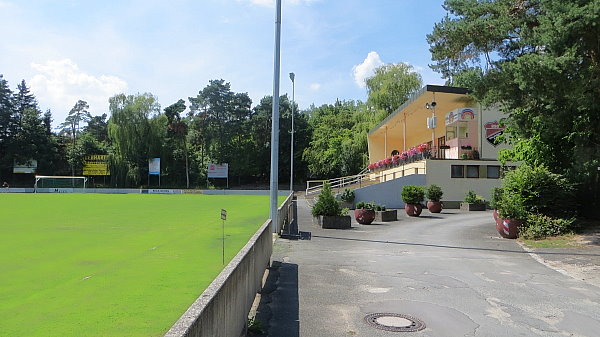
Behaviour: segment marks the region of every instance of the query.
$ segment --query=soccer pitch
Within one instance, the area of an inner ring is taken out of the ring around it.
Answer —
[[[268,217],[269,196],[209,195],[76,194],[0,194],[0,336],[162,336],[222,270],[222,224],[219,211],[224,207],[228,212],[225,227],[225,263],[235,256]]]

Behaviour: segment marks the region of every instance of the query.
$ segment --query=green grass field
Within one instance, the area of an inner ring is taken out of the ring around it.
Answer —
[[[220,208],[228,209],[225,233],[225,263],[232,259],[268,217],[269,196],[167,195],[44,194],[0,194],[0,336],[162,336],[223,268],[222,261]]]

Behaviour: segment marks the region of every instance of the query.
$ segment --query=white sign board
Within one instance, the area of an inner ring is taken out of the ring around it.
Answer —
[[[149,175],[160,175],[160,158],[151,158],[153,159],[149,159]]]
[[[148,192],[150,194],[175,194],[175,191],[170,189],[149,189]]]
[[[37,160],[31,160],[27,161],[24,163],[18,163],[15,161],[13,169],[13,173],[18,174],[28,174],[35,173],[37,168]]]
[[[228,178],[228,164],[217,164],[209,163],[208,166],[208,178]]]

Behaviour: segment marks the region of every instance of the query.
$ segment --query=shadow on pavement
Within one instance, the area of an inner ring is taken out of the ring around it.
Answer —
[[[512,250],[488,248],[472,247],[467,247],[443,245],[408,242],[389,241],[364,239],[350,238],[337,237],[317,235],[312,235],[313,238],[353,241],[376,243],[390,244],[399,245],[416,246],[440,248],[449,249],[472,250],[484,251],[501,252],[515,253],[520,254],[529,254],[529,252],[522,250]],[[536,251],[535,253],[539,255],[562,255],[585,256],[600,256],[600,254],[572,252],[564,253],[566,252],[548,252]]]
[[[265,284],[261,292],[261,299],[254,319],[260,323],[263,333],[253,333],[249,332],[247,336],[261,337],[268,336],[280,336],[299,337],[299,308],[298,285],[298,265],[276,261],[273,261]]]

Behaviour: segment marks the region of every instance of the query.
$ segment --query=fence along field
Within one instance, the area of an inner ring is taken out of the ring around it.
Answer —
[[[224,207],[228,211],[225,232],[225,264],[237,253],[268,217],[269,201],[267,196],[209,195],[73,194],[0,194],[1,215],[0,224],[0,328],[1,336],[159,336],[165,333],[222,269],[221,232],[220,210]]]

